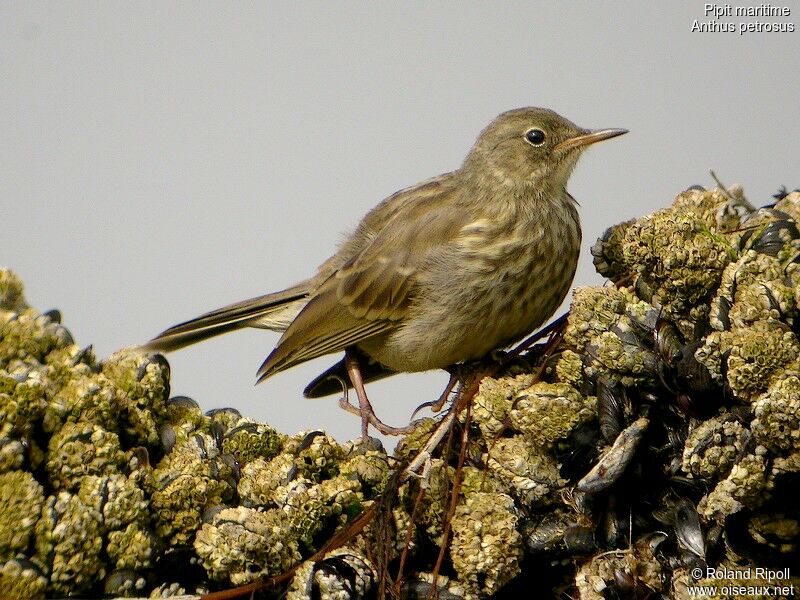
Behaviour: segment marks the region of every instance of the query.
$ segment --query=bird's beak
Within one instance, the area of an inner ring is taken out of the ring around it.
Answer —
[[[555,146],[555,151],[563,151],[579,147],[583,147],[627,133],[627,129],[604,129],[600,130],[586,130],[580,135],[573,137],[561,142]]]

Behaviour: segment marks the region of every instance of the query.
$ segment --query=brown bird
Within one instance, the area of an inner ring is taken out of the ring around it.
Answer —
[[[521,108],[502,113],[483,130],[460,168],[397,192],[371,210],[333,256],[318,268],[316,275],[288,289],[229,305],[168,329],[144,346],[156,352],[173,350],[238,328],[253,327],[283,331],[282,337],[258,370],[258,382],[294,365],[327,354],[345,351],[345,360],[322,375],[304,391],[308,397],[334,392],[323,380],[345,369],[358,396],[364,437],[370,423],[385,434],[400,431],[382,424],[371,409],[363,382],[396,372],[425,371],[481,358],[494,349],[504,347],[546,322],[567,295],[577,266],[581,233],[576,203],[565,186],[581,152],[591,144],[626,133],[624,129],[586,130],[545,108]]]

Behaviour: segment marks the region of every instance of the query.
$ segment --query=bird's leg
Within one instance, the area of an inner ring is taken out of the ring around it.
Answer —
[[[351,382],[357,394],[359,402],[359,408],[355,409],[344,396],[344,405],[341,400],[339,405],[351,412],[358,412],[362,420],[361,434],[363,439],[368,439],[368,427],[371,423],[379,432],[385,435],[399,435],[413,431],[414,426],[400,427],[390,427],[378,419],[368,399],[364,386],[359,357],[356,351],[345,349],[345,366]]]

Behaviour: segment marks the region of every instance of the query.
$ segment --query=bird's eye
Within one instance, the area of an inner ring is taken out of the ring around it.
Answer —
[[[534,128],[527,131],[525,135],[525,140],[532,145],[537,147],[542,145],[545,140],[545,133],[540,129]]]

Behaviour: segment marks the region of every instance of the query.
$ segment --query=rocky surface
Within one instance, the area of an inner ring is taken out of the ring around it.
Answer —
[[[691,189],[679,195],[669,209],[610,228],[593,249],[595,265],[611,284],[575,290],[564,336],[546,348],[542,343],[482,382],[469,410],[457,415],[453,442],[441,444],[424,464],[421,475],[404,481],[397,475],[424,445],[438,422],[426,418],[400,443],[393,457],[374,441],[340,443],[316,429],[287,436],[230,408],[203,413],[192,399],[171,395],[167,360],[128,348],[98,362],[91,349],[77,346],[55,311],[42,314],[26,304],[21,283],[11,271],[0,269],[0,597],[122,596],[163,597],[203,593],[275,577],[298,568],[286,582],[261,589],[262,597],[315,598],[425,597],[433,591],[441,598],[516,598],[535,589],[552,598],[685,598],[695,584],[798,586],[800,530],[800,312],[800,193],[781,194],[773,208],[753,209],[739,189]],[[308,561],[367,510],[375,513],[365,528]],[[729,598],[747,596],[730,588]]]

